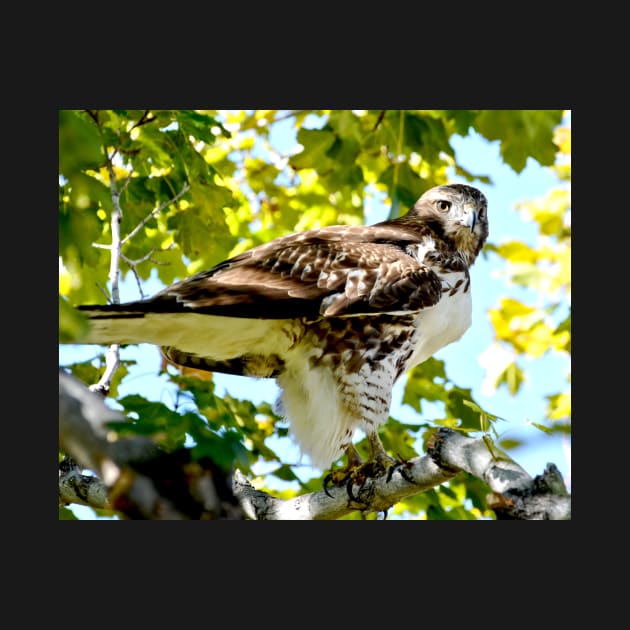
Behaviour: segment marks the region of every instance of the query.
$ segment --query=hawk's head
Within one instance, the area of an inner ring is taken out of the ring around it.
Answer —
[[[407,220],[413,221],[415,217],[422,218],[423,223],[427,224],[440,238],[452,241],[459,252],[470,266],[475,259],[486,241],[489,232],[487,212],[487,199],[478,189],[464,184],[449,184],[432,188],[421,196],[406,216]]]

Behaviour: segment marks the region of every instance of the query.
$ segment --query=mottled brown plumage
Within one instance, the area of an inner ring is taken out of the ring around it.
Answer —
[[[453,184],[429,189],[405,216],[370,226],[334,226],[288,235],[250,250],[164,289],[150,299],[121,305],[79,306],[90,315],[91,330],[84,342],[102,344],[153,343],[161,347],[166,357],[179,365],[246,376],[276,378],[281,390],[279,409],[289,418],[294,437],[316,466],[327,467],[346,449],[353,460],[352,437],[357,426],[366,430],[376,458],[384,458],[376,428],[388,418],[392,386],[401,375],[459,337],[470,327],[471,310],[469,269],[488,238],[487,199],[475,188],[461,184]]]

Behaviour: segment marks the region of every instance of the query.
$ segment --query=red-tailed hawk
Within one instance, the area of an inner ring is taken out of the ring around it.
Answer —
[[[159,346],[166,357],[174,363],[198,369],[254,377],[275,378],[280,388],[279,409],[288,418],[293,436],[315,466],[325,469],[345,452],[352,467],[362,462],[352,442],[355,429],[362,428],[368,437],[374,462],[391,466],[392,459],[386,454],[376,431],[389,415],[392,389],[398,377],[428,358],[441,348],[460,338],[471,324],[471,290],[469,270],[482,248],[488,235],[487,200],[479,190],[468,185],[452,184],[435,187],[424,193],[405,216],[369,226],[334,226],[288,235],[252,249],[162,290],[150,299],[117,305],[79,307],[90,316],[91,329],[83,343],[107,345],[149,343]]]

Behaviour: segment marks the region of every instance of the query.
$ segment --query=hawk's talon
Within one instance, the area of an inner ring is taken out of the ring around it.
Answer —
[[[325,476],[323,481],[322,483],[325,494],[331,498],[334,498],[332,494],[328,491],[329,486],[331,485],[331,481],[333,477],[333,473],[329,473],[329,474]]]
[[[416,483],[414,479],[407,474],[406,469],[411,467],[408,461],[400,458],[400,460],[388,469],[387,482],[390,481],[395,471],[398,471],[401,476],[408,482],[412,484]]]
[[[377,479],[385,476],[386,483],[390,482],[396,470],[408,483],[415,484],[415,480],[406,472],[411,466],[410,462],[399,455],[397,460],[384,453],[378,453],[375,459],[365,462],[350,464],[343,468],[334,470],[325,476],[323,482],[323,488],[328,497],[334,498],[328,489],[332,486],[345,486],[347,495],[352,502],[361,504],[365,502],[360,497],[368,479]],[[358,489],[357,493],[353,491],[355,485]]]
[[[392,466],[391,466],[388,471],[386,481],[386,483],[389,483],[391,480],[394,472],[399,465],[400,464],[396,464]]]
[[[335,497],[329,492],[329,488],[334,487],[351,484],[355,477],[355,470],[353,466],[348,466],[348,467],[335,470],[332,471],[325,476],[323,480],[322,485],[325,494],[331,498]],[[350,490],[348,490],[349,497],[354,498]]]

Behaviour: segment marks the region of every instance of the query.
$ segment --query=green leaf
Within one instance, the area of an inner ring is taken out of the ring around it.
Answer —
[[[498,442],[498,446],[503,450],[511,450],[522,446],[523,442],[520,440],[504,438]]]
[[[550,428],[538,423],[531,421],[529,421],[529,425],[530,424],[541,431],[545,433],[550,435],[554,433],[553,429]]]
[[[164,404],[160,402],[150,401],[139,395],[128,395],[118,401],[123,407],[127,413],[132,413],[138,416],[137,418],[130,418],[126,421],[115,421],[108,424],[120,434],[135,434],[151,436],[169,452],[184,445],[186,438],[186,433],[189,423],[186,415],[182,415],[170,409]]]
[[[364,140],[364,132],[359,119],[351,110],[333,110],[330,115],[329,123],[332,128],[334,128],[338,135],[345,140],[358,145]]]
[[[77,521],[79,520],[76,516],[73,511],[65,507],[59,507],[59,521]]]
[[[416,440],[409,432],[416,431],[423,425],[406,425],[391,418],[384,426],[381,435],[384,447],[387,451],[400,457],[404,460],[412,459],[418,455],[413,446]]]
[[[96,126],[87,114],[74,110],[59,110],[59,173],[67,177],[72,174],[88,168],[97,169],[104,163],[104,156],[101,137]]]
[[[453,129],[454,133],[463,136],[467,135],[471,126],[473,125],[477,112],[473,110],[445,110],[445,114],[447,118],[453,125]]]
[[[492,422],[496,422],[498,420],[503,420],[503,419],[483,409],[478,405],[471,400],[463,400],[463,404],[472,409],[481,415],[485,416],[489,420]]]
[[[190,259],[196,261],[199,267],[218,262],[226,258],[237,240],[231,233],[225,221],[225,216],[219,207],[213,203],[214,199],[211,193],[217,190],[210,188],[206,190],[196,186],[193,189],[193,199],[201,205],[184,210],[169,218],[167,226],[175,231],[174,237],[179,245],[184,255]],[[205,193],[210,193],[206,197]]]
[[[58,520],[79,520],[73,512],[69,509],[65,507],[60,507],[59,510],[59,515]]]
[[[408,112],[405,118],[405,124],[404,128],[405,142],[409,150],[420,154],[422,158],[431,162],[435,162],[439,161],[439,154],[442,152],[452,155],[453,151],[449,143],[449,139],[442,120],[426,115],[420,115]]]
[[[389,189],[392,196],[398,198],[402,206],[408,209],[413,206],[419,197],[430,187],[425,180],[412,170],[408,163],[399,163],[391,166],[386,170],[382,174],[379,181]]]
[[[83,335],[87,333],[89,326],[87,318],[79,311],[73,307],[61,296],[59,296],[59,343],[77,343]]]
[[[226,137],[230,137],[229,133],[214,117],[192,110],[178,110],[175,115],[182,128],[185,133],[205,142],[212,145],[216,140],[216,136],[211,131],[212,127],[219,128]]]
[[[242,468],[245,472],[249,471],[249,454],[241,442],[241,437],[235,430],[227,430],[219,436],[208,434],[193,447],[192,452],[194,457],[198,459],[208,456],[212,461],[226,471],[231,471],[236,467]]]
[[[100,181],[89,175],[77,172],[73,173],[68,176],[68,183],[65,187],[65,191],[69,194],[69,199],[73,209],[76,211],[92,211],[94,214],[100,207],[109,213],[112,207],[111,198],[111,190]]]
[[[445,401],[447,397],[445,386],[446,376],[443,362],[434,358],[429,359],[413,369],[409,372],[404,390],[402,403],[410,406],[415,409],[419,414],[422,411],[421,400],[436,401]]]
[[[561,123],[563,110],[482,110],[475,120],[474,127],[487,139],[493,141],[500,140],[500,152],[505,162],[512,167],[518,174],[525,168],[528,157],[532,157],[544,166],[550,166],[554,164],[555,159],[558,148],[553,141],[554,128]]]
[[[467,429],[475,431],[483,430],[481,415],[469,405],[471,397],[471,391],[459,388],[455,388],[447,393],[447,412],[453,417],[459,419],[459,427],[463,429]]]
[[[341,166],[333,170],[326,178],[327,184],[334,190],[339,190],[345,188],[354,188],[363,184],[363,173],[361,168],[355,164],[347,166]]]
[[[427,516],[427,520],[437,520],[441,521],[446,520],[451,520],[449,515],[440,504],[432,504],[427,508],[426,512]]]
[[[350,139],[343,139],[339,137],[336,137],[333,143],[326,152],[326,155],[330,158],[344,165],[354,165],[360,150],[360,145],[356,140]]]
[[[297,140],[304,148],[301,152],[291,157],[289,161],[290,165],[297,170],[311,168],[320,171],[326,171],[334,164],[327,155],[328,150],[332,147],[336,137],[333,132],[326,130],[301,128],[298,132],[297,136]]]
[[[298,480],[298,478],[293,471],[290,466],[286,465],[282,465],[269,473],[285,481],[293,481]]]
[[[519,392],[525,380],[524,374],[516,363],[517,362],[511,362],[500,374],[496,381],[496,388],[504,384],[508,387],[509,392],[513,397]]]

